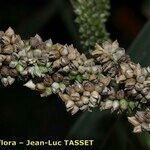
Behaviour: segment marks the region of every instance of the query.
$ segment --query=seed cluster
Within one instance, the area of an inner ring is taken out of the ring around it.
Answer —
[[[134,132],[140,132],[144,130],[150,131],[150,111],[149,107],[150,101],[150,67],[143,68],[138,64],[134,64],[126,54],[124,49],[120,48],[118,42],[116,41],[112,43],[108,42],[104,42],[101,46],[96,43],[95,49],[90,53],[88,58],[84,54],[80,54],[72,45],[53,44],[51,40],[43,41],[39,35],[36,35],[27,40],[22,40],[19,35],[16,35],[13,29],[9,28],[4,32],[0,30],[0,78],[3,85],[6,86],[13,84],[15,80],[19,80],[23,81],[25,86],[40,93],[41,97],[45,97],[54,94],[58,94],[64,102],[67,110],[73,115],[79,111],[92,111],[93,108],[98,108],[102,110],[110,109],[113,113],[114,111],[118,113],[125,112],[135,114],[133,117],[128,117],[128,119],[134,126]]]

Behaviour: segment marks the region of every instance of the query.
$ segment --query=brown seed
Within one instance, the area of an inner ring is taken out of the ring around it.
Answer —
[[[21,42],[22,44],[21,37],[18,35],[12,35],[11,39],[10,43],[11,41],[11,44],[13,44]]]
[[[74,88],[72,87],[74,86],[68,86],[66,89],[67,94],[71,95],[71,94],[76,92]]]
[[[74,93],[72,93],[70,97],[71,97],[71,100],[75,101],[79,101],[80,99],[80,94],[76,92]]]
[[[84,91],[83,94],[83,96],[90,97],[90,95],[91,95],[89,91]]]
[[[17,77],[18,75],[18,71],[17,73],[16,69],[10,69],[9,72],[10,76],[13,77]]]
[[[89,82],[85,82],[87,83],[84,83],[84,88],[85,90],[90,92],[94,91],[95,88],[93,83]]]
[[[80,100],[81,101],[77,101],[76,104],[78,107],[82,107],[84,105],[82,101]]]
[[[0,71],[0,74],[5,77],[9,76],[9,68],[7,66],[3,66]]]
[[[53,80],[50,75],[46,75],[44,78],[43,82],[45,86],[50,86],[53,82]]]
[[[63,80],[63,76],[59,73],[54,73],[52,76],[53,80],[56,82],[61,82]]]
[[[60,98],[65,102],[69,101],[70,100],[70,96],[67,94],[59,93]]]
[[[60,62],[62,66],[67,66],[65,65],[69,64],[69,62],[68,58],[64,56],[65,57],[61,57],[60,60]]]
[[[10,44],[10,38],[7,36],[2,36],[2,39],[3,43],[7,45]]]
[[[33,52],[33,56],[38,58],[42,56],[42,51],[39,49],[35,49]]]
[[[4,62],[8,64],[11,62],[12,58],[12,56],[10,55],[6,55],[6,58]]]
[[[70,85],[70,78],[68,77],[64,77],[63,79],[63,83],[67,86]]]
[[[98,83],[100,84],[96,84],[95,87],[95,91],[98,91],[96,92],[101,93],[102,92],[104,87],[103,83]]]
[[[126,78],[132,78],[134,74],[133,72],[134,71],[130,69],[126,71],[125,74]]]
[[[135,79],[140,83],[143,83],[145,80],[145,76],[139,76]]]
[[[76,59],[76,54],[73,52],[68,54],[68,58],[69,60],[73,60]]]
[[[124,97],[124,92],[125,91],[121,90],[117,92],[117,97],[116,95],[117,99],[123,99]]]
[[[2,62],[6,59],[6,55],[4,55],[0,54],[0,62]]]
[[[67,47],[63,46],[61,46],[61,49],[60,47],[59,51],[62,56],[64,56],[68,55],[68,51]]]
[[[71,114],[73,115],[77,113],[79,110],[79,106],[78,108],[75,104],[74,106],[71,110]]]
[[[81,100],[84,104],[88,104],[89,102],[89,98],[85,96],[81,96]]]
[[[141,91],[143,88],[143,84],[137,83],[135,84],[135,88],[137,91]]]
[[[36,85],[36,89],[39,91],[43,91],[45,88],[44,83],[37,83]]]
[[[55,50],[51,50],[49,53],[49,57],[50,59],[54,59],[55,60],[60,58],[60,54],[59,51]]]
[[[42,43],[42,38],[37,34],[36,33],[35,37],[31,37],[30,40],[30,44],[32,47],[36,47]]]
[[[125,87],[127,87],[134,86],[136,82],[134,78],[130,78],[132,79],[127,79],[125,82]]]
[[[97,76],[95,74],[91,74],[89,78],[90,81],[96,80]]]
[[[101,79],[101,83],[102,83],[106,86],[108,86],[111,80],[111,77],[102,77]]]
[[[58,59],[54,61],[52,67],[53,68],[60,68],[61,66],[61,64],[60,59]]]
[[[12,45],[8,44],[10,45],[6,45],[3,49],[3,53],[8,54],[12,54],[13,53],[13,49],[14,49]]]
[[[83,85],[78,82],[76,82],[74,86],[75,91],[79,93],[83,93],[84,90]]]
[[[133,125],[136,126],[140,125],[140,124],[137,119],[137,118],[133,116],[134,117],[128,117],[128,121]]]

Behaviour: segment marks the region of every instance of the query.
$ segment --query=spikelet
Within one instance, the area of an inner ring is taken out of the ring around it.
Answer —
[[[5,87],[13,84],[16,79],[24,81],[24,85],[32,90],[38,91],[41,97],[46,97],[55,94],[59,95],[65,104],[67,111],[73,115],[80,111],[91,111],[95,108],[99,108],[100,111],[108,109],[112,112],[120,113],[125,112],[134,114],[136,112],[135,116],[127,118],[134,126],[134,132],[140,132],[144,130],[149,131],[150,127],[149,107],[150,101],[150,67],[143,68],[138,64],[133,63],[125,53],[125,49],[119,48],[118,42],[116,41],[112,43],[108,42],[104,42],[101,46],[96,43],[95,49],[88,57],[84,54],[80,54],[77,49],[70,45],[53,44],[51,39],[44,41],[42,39],[38,34],[28,40],[22,40],[19,35],[16,35],[12,29],[8,28],[5,32],[1,31],[0,34],[0,81]]]

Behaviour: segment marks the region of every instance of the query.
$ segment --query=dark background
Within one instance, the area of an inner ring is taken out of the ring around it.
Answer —
[[[31,91],[24,87],[23,88],[21,83],[17,83],[10,87],[4,88],[1,84],[0,89],[0,139],[16,139],[20,140],[27,139],[64,139],[74,124],[81,115],[81,113],[76,114],[78,115],[72,116],[66,112],[64,105],[60,99],[56,96],[52,96],[47,98],[42,98],[35,92]],[[72,44],[79,48],[78,44],[79,40],[78,31],[78,27],[73,21],[75,17],[72,7],[69,1],[70,0],[5,0],[5,1],[1,0],[0,3],[0,30],[6,30],[10,26],[19,34],[24,38],[28,38],[35,35],[37,33],[45,40],[51,37],[54,43],[58,42],[63,44],[67,43]],[[110,12],[111,14],[106,25],[107,25],[107,29],[110,33],[111,37],[113,40],[117,39],[122,47],[128,48],[136,36],[147,20],[147,15],[143,13],[143,4],[144,0],[111,0],[111,8]]]

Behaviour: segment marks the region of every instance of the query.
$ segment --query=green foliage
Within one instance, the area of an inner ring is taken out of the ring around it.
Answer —
[[[139,63],[144,66],[149,66],[150,64],[150,58],[149,60],[150,54],[150,49],[149,51],[150,47],[150,20],[143,28],[137,37],[134,41],[130,48],[129,49],[129,54],[134,62]]]
[[[108,39],[109,35],[105,27],[105,22],[106,22],[109,15],[109,8],[110,10],[109,0],[72,0],[72,3],[76,13],[77,17],[75,21],[78,23],[79,27],[80,36],[81,40],[81,43],[84,49],[87,48],[89,49],[90,47],[94,46],[96,42],[99,43]]]
[[[120,116],[116,117],[116,114],[112,114],[111,115],[109,111],[104,111],[100,112],[99,110],[95,111],[91,112],[93,113],[87,112],[85,112],[76,122],[69,134],[67,138],[72,139],[92,139],[94,140],[94,144],[92,148],[91,149],[97,150],[101,150],[105,149],[110,150],[134,150],[132,149],[141,150],[147,150],[149,149],[149,145],[147,142],[150,137],[150,135],[146,134],[143,133],[141,136],[136,134],[131,133],[131,132],[128,128],[128,124],[126,124],[126,120],[123,119],[125,118]],[[145,141],[142,140],[144,139]]]

